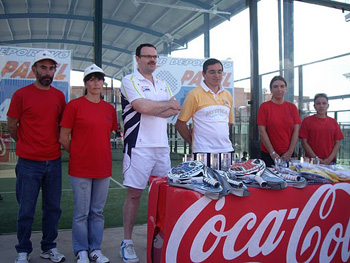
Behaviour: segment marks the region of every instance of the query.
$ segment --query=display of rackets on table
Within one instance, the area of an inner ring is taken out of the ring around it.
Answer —
[[[222,196],[223,188],[217,180],[207,174],[206,167],[202,162],[198,161],[187,161],[189,162],[184,162],[173,168],[168,172],[168,181],[169,185],[180,187],[196,191],[201,193],[211,199],[216,200]]]
[[[175,167],[174,167],[169,171],[168,176],[173,183],[183,184],[186,183],[206,183],[213,186],[213,187],[217,187],[219,186],[219,182],[206,174],[205,170],[206,168],[204,164],[202,162],[198,161],[187,161],[189,162],[184,162]]]

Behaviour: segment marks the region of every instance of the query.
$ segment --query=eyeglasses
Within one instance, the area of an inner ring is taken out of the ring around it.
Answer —
[[[155,59],[159,58],[159,56],[157,55],[139,55],[139,57],[144,57],[148,59],[152,59],[150,58]]]

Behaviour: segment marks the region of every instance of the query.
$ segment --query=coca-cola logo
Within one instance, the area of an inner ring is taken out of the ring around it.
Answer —
[[[167,243],[165,256],[166,262],[178,262],[179,253],[181,244],[185,242],[189,251],[189,257],[192,262],[206,262],[215,251],[217,262],[224,261],[239,262],[239,258],[243,255],[251,259],[270,256],[277,252],[280,246],[284,246],[283,255],[279,255],[280,260],[288,263],[301,262],[348,262],[350,258],[350,214],[349,210],[350,184],[346,183],[340,183],[333,185],[328,184],[320,186],[305,202],[298,207],[267,211],[264,217],[259,217],[253,212],[249,212],[240,217],[232,226],[228,227],[230,220],[224,212],[226,204],[225,196],[216,202],[205,197],[200,198],[185,210],[177,220],[173,228]],[[213,215],[199,226],[192,223],[199,218],[203,218],[205,214]],[[341,206],[344,213],[335,215],[335,206]],[[207,211],[208,206],[214,202],[214,211]],[[193,239],[189,240],[183,238],[190,232]],[[287,222],[291,229],[286,229]],[[342,195],[342,201],[338,196]],[[249,231],[249,237],[245,237]],[[237,245],[239,239],[241,245]],[[241,240],[245,240],[243,246]]]

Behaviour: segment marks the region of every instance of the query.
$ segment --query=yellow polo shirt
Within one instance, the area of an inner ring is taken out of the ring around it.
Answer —
[[[202,81],[201,85],[193,89],[188,93],[184,102],[180,113],[178,119],[187,123],[192,117],[193,123],[193,131],[192,136],[193,142],[192,149],[194,153],[202,152],[213,153],[220,153],[233,151],[232,144],[229,138],[229,123],[234,123],[232,109],[233,103],[233,99],[230,92],[221,87],[219,91],[215,94]]]

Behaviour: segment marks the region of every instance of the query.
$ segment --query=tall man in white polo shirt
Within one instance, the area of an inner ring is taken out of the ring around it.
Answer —
[[[123,111],[122,116],[124,124],[124,137],[123,184],[128,187],[127,196],[124,205],[123,212],[124,239],[121,245],[120,252],[124,262],[139,262],[133,247],[132,236],[132,232],[138,209],[141,195],[143,190],[147,185],[150,175],[155,175],[166,176],[171,167],[167,133],[167,118],[177,114],[180,110],[181,106],[179,102],[174,99],[169,88],[166,83],[156,77],[153,73],[156,68],[156,64],[158,56],[156,49],[152,44],[142,44],[136,48],[136,60],[138,65],[138,69],[130,75],[125,76],[122,80],[122,107]]]
[[[223,88],[221,85],[223,74],[223,67],[221,62],[216,59],[209,59],[204,62],[202,72],[204,79],[199,86],[190,91],[187,95],[176,123],[176,128],[184,139],[191,145],[193,153],[218,153],[233,152],[232,144],[229,138],[229,124],[233,124],[233,114],[232,109],[233,101],[231,93]],[[193,120],[193,133],[187,128],[187,122],[192,118]]]

